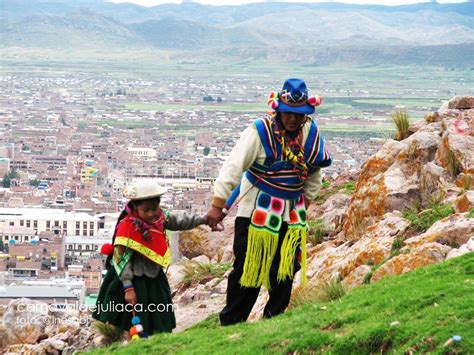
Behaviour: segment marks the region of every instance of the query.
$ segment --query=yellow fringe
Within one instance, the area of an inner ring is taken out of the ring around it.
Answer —
[[[306,244],[307,230],[306,226],[292,226],[290,225],[285,236],[281,249],[280,256],[281,256],[277,279],[280,282],[284,281],[288,278],[293,278],[294,274],[294,266],[297,247],[301,245],[301,285],[304,286],[307,280],[306,269]]]
[[[240,280],[240,285],[244,287],[259,287],[263,284],[269,291],[271,287],[269,275],[272,262],[278,246],[278,234],[273,234],[266,230],[256,228],[250,224],[248,235],[248,241],[246,254],[243,273]]]

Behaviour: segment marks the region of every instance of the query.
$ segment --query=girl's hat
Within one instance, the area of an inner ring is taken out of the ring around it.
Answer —
[[[158,185],[158,184],[147,181],[142,181],[131,184],[133,185],[128,186],[124,189],[123,196],[131,200],[141,200],[148,199],[160,196],[167,192],[167,188]]]
[[[303,80],[295,78],[291,78],[286,80],[280,92],[276,92],[274,91],[269,94],[268,102],[267,102],[270,107],[277,112],[290,112],[300,114],[313,114],[315,111],[315,106],[321,105],[322,98],[318,96],[309,96],[306,84]]]

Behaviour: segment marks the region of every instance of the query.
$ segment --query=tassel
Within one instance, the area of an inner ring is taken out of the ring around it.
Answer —
[[[298,246],[301,246],[301,283],[303,286],[306,282],[306,242],[307,230],[306,226],[293,226],[289,225],[281,248],[280,257],[281,255],[277,278],[278,282],[282,282],[289,278],[293,278],[294,274],[294,268],[296,253]]]
[[[263,284],[269,291],[271,287],[269,275],[272,262],[278,246],[278,234],[275,234],[263,229],[257,228],[250,224],[248,235],[248,241],[246,254],[243,273],[240,280],[240,285],[243,287],[259,287]]]
[[[307,237],[308,227],[306,226],[302,228],[304,229],[301,235],[301,265],[300,280],[300,284],[303,288],[306,285],[307,281]]]

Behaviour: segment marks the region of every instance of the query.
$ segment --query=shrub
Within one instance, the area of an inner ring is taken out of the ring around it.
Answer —
[[[460,186],[462,190],[461,193],[463,193],[467,191],[471,188],[472,180],[471,175],[463,175],[460,181]]]
[[[342,297],[346,294],[346,287],[342,284],[340,280],[336,279],[332,279],[332,280],[324,284],[318,291],[318,300],[323,301],[333,301],[338,299]]]
[[[314,303],[318,301],[318,294],[315,290],[315,288],[311,286],[306,285],[304,286],[295,288],[292,294],[290,302],[290,308],[293,308],[302,306],[306,304]]]
[[[447,204],[430,204],[427,209],[420,212],[419,213],[417,208],[413,208],[404,212],[403,217],[411,222],[411,227],[417,231],[424,232],[430,227],[437,221],[442,219],[454,213],[455,212],[451,205]]]
[[[400,249],[403,247],[404,243],[404,238],[402,237],[396,237],[392,243],[391,252],[390,256],[392,257],[397,255],[400,253]]]
[[[462,170],[460,165],[455,155],[452,151],[448,149],[446,153],[445,159],[446,161],[446,168],[451,175],[452,177],[456,177],[461,171]]]
[[[308,222],[309,227],[309,231],[307,239],[307,242],[314,246],[323,242],[324,238],[326,237],[330,234],[331,230],[324,222],[322,219],[316,219],[316,220]]]
[[[409,136],[409,119],[406,110],[400,109],[396,109],[394,113],[392,113],[392,120],[394,123],[396,127],[396,135],[395,139],[399,141],[403,140]]]
[[[113,325],[108,323],[104,323],[99,321],[96,321],[91,324],[104,338],[104,339],[107,344],[112,344],[110,343],[121,341],[123,337],[123,330]]]
[[[215,278],[222,278],[226,271],[231,268],[232,264],[228,263],[222,263],[218,264],[210,263],[201,263],[191,260],[184,262],[182,270],[183,278],[181,283],[185,286],[187,286],[204,283],[209,281]]]
[[[344,296],[347,292],[346,287],[342,284],[340,280],[336,278],[331,280],[320,286],[316,287],[307,285],[303,287],[299,287],[294,290],[290,303],[290,308],[300,307],[306,304],[309,304],[317,302],[333,301],[338,299]]]

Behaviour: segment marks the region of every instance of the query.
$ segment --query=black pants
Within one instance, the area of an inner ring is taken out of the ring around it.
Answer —
[[[220,313],[220,321],[222,325],[229,325],[241,322],[246,321],[257,299],[261,287],[254,288],[242,287],[239,282],[243,272],[247,246],[248,234],[248,230],[250,223],[250,218],[237,217],[235,221],[235,226],[233,250],[235,258],[233,269],[229,275],[227,290],[226,305]],[[280,259],[280,253],[282,242],[287,230],[287,223],[283,223],[279,235],[279,241],[277,251],[272,263],[270,271],[270,281],[271,289],[269,292],[269,299],[265,307],[263,316],[267,318],[283,313],[289,303],[291,294],[293,279],[288,279],[282,282],[277,282],[277,276]],[[295,273],[301,268],[295,256]]]

